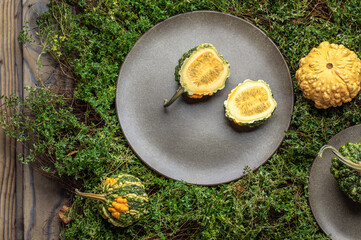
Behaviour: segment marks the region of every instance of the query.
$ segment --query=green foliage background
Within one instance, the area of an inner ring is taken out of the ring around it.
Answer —
[[[96,188],[103,176],[119,170],[142,178],[150,197],[150,214],[133,226],[125,229],[115,228],[99,216],[95,201],[73,196],[74,217],[72,222],[64,226],[61,236],[65,239],[328,239],[316,223],[308,204],[308,180],[310,167],[319,149],[334,135],[345,128],[361,123],[360,106],[360,96],[341,107],[324,110],[317,110],[311,102],[303,98],[294,78],[299,60],[322,41],[343,44],[361,56],[361,4],[356,0],[347,1],[303,0],[282,1],[188,0],[141,0],[137,1],[113,0],[53,0],[49,5],[49,12],[39,16],[39,34],[46,43],[44,50],[50,52],[76,81],[74,97],[70,102],[51,92],[40,89],[30,89],[30,94],[25,103],[15,98],[7,99],[10,109],[20,105],[33,115],[19,113],[11,118],[3,118],[2,123],[9,134],[20,140],[30,140],[33,144],[28,158],[22,161],[36,161],[41,156],[52,160],[52,165],[44,165],[43,170],[55,175],[71,179],[76,187],[81,186],[81,190],[90,192]],[[254,172],[249,172],[241,179],[230,183],[211,187],[196,186],[162,177],[144,165],[132,152],[122,135],[115,111],[115,90],[119,70],[127,54],[140,36],[156,24],[174,15],[195,10],[212,10],[228,13],[248,20],[264,31],[278,46],[288,64],[294,83],[295,104],[290,128],[282,145],[267,163]],[[27,36],[24,31],[22,41]]]

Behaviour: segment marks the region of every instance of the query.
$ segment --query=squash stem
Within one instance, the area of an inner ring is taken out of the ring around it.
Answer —
[[[328,145],[324,145],[320,150],[318,154],[318,156],[322,158],[322,156],[323,152],[327,149],[330,149],[336,156],[341,162],[355,170],[360,174],[361,174],[361,164],[355,163],[348,159],[343,156],[337,149],[332,146]]]
[[[169,101],[166,98],[164,101],[164,107],[167,107],[171,105],[178,97],[184,93],[184,89],[181,85],[176,92]]]
[[[77,190],[79,189],[75,189],[75,193],[80,196],[93,199],[100,201],[101,201],[105,202],[106,200],[105,196],[107,195],[103,194],[99,194],[89,193],[84,193]]]

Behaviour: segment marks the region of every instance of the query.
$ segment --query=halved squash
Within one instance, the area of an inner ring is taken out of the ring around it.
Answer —
[[[241,83],[237,86],[228,94],[228,98],[224,103],[225,114],[227,118],[241,126],[255,127],[261,124],[266,120],[270,118],[274,112],[277,106],[277,103],[273,97],[273,95],[269,86],[265,81],[261,80],[255,81],[248,79]]]
[[[217,49],[211,43],[204,43],[193,48],[184,54],[183,55],[175,69],[175,79],[180,85],[177,91],[173,96],[170,101],[166,100],[164,102],[164,107],[171,105],[182,93],[186,93],[191,98],[201,98],[208,95],[210,96],[219,90],[223,89],[226,81],[230,74],[230,66],[228,61],[224,59],[222,55],[218,54]]]

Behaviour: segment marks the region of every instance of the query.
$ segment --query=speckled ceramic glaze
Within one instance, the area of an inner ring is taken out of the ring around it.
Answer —
[[[243,174],[246,166],[253,170],[265,163],[277,149],[285,137],[284,132],[288,129],[293,108],[293,87],[288,68],[281,54],[273,42],[260,30],[246,21],[228,14],[206,11],[197,11],[174,16],[158,24],[145,33],[136,43],[125,59],[120,71],[117,88],[116,103],[119,121],[124,134],[135,153],[151,168],[167,177],[201,185],[213,185],[227,182],[240,178]],[[198,44],[211,42],[230,64],[231,73],[224,88],[213,96],[201,101],[190,101],[186,98],[180,98],[167,108],[163,108],[163,100],[172,96],[178,86],[174,79],[174,70],[181,55]],[[269,83],[278,105],[274,115],[261,126],[253,129],[235,127],[224,115],[223,103],[231,89],[246,79],[262,79]]]
[[[353,202],[340,190],[334,177],[330,172],[331,160],[335,155],[327,149],[323,154],[322,158],[317,157],[314,161],[311,168],[309,182],[309,201],[311,208],[316,220],[319,225],[328,236],[330,233],[333,240],[356,240],[361,239],[361,204]],[[356,125],[342,131],[331,138],[328,144],[333,146],[337,149],[348,142],[353,142],[355,143],[361,141],[361,125]]]

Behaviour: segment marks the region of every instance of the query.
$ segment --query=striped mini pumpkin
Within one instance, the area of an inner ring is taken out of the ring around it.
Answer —
[[[127,174],[118,174],[104,179],[100,188],[101,192],[96,194],[92,193],[83,193],[76,190],[76,193],[81,196],[99,200],[98,207],[100,214],[112,224],[118,227],[128,227],[140,219],[147,213],[148,197],[143,184],[137,177]]]

